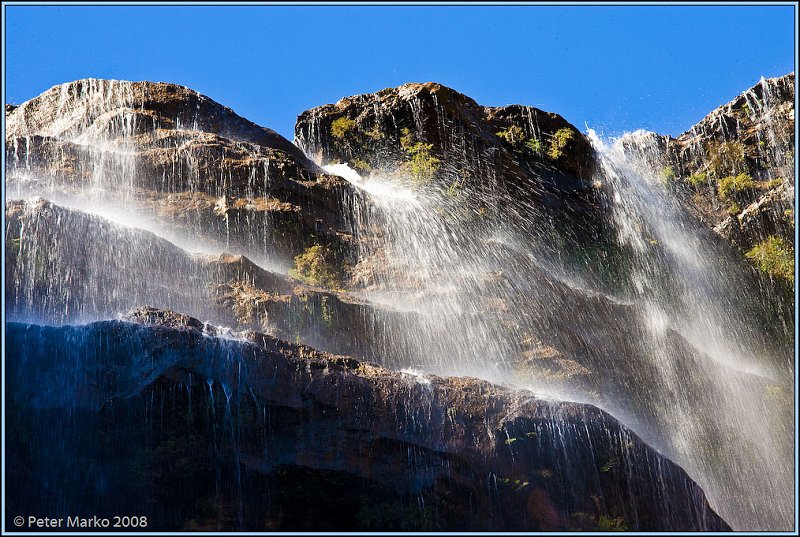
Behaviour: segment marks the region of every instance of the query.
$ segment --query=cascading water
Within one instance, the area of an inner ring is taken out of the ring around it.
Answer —
[[[361,290],[355,292],[371,302],[414,313],[388,328],[384,347],[375,354],[391,366],[419,368],[444,375],[468,375],[500,382],[517,380],[549,397],[567,396],[559,390],[559,381],[536,370],[522,374],[518,366],[525,352],[545,349],[546,345],[537,338],[544,334],[536,319],[552,316],[557,309],[566,305],[559,294],[566,285],[545,275],[529,245],[548,236],[541,225],[538,237],[524,236],[507,220],[501,223],[486,217],[485,207],[497,201],[416,184],[400,171],[385,171],[373,173],[364,178],[345,164],[324,165],[326,171],[342,176],[368,195],[367,202],[354,204],[353,225],[359,239],[359,263],[354,269],[354,285]],[[528,217],[535,222],[537,211],[532,207]]]
[[[630,245],[635,254],[630,261],[635,297],[646,320],[642,343],[658,375],[658,404],[653,407],[655,421],[663,428],[661,447],[701,482],[714,505],[737,529],[789,528],[794,506],[791,460],[793,443],[791,398],[774,396],[791,392],[792,364],[790,352],[771,344],[758,320],[742,269],[720,250],[680,208],[663,178],[658,136],[640,131],[623,137],[609,145],[590,133],[599,155],[602,178],[610,183],[615,193],[614,214],[621,240]],[[670,331],[679,334],[695,351],[690,361],[665,337]]]
[[[413,326],[395,326],[387,346],[381,354],[396,365],[424,368],[442,374],[466,374],[494,380],[499,380],[498,372],[509,353],[502,329],[489,319],[480,317],[482,294],[490,292],[491,284],[486,278],[498,267],[492,265],[491,253],[482,248],[478,229],[472,238],[462,234],[465,228],[459,225],[459,213],[449,209],[441,193],[412,188],[395,177],[374,175],[364,179],[344,164],[325,166],[326,171],[340,175],[368,194],[370,203],[361,207],[364,213],[354,215],[356,229],[362,229],[361,266],[355,267],[356,278],[361,277],[366,285],[364,299],[415,312]]]
[[[241,139],[222,140],[231,147],[228,161],[224,149],[217,160],[213,157],[221,138],[201,130],[201,102],[205,107],[205,98],[187,89],[168,89],[166,93],[198,104],[189,108],[162,103],[163,111],[146,108],[146,104],[166,97],[151,94],[162,90],[158,85],[89,79],[53,88],[37,100],[22,104],[8,130],[6,181],[8,199],[29,199],[16,239],[17,278],[10,282],[17,319],[50,323],[83,322],[112,317],[140,304],[153,304],[209,318],[216,317],[208,306],[213,299],[203,283],[203,270],[196,254],[217,255],[234,248],[265,267],[285,272],[291,261],[275,253],[276,227],[270,219],[270,165],[275,166],[264,149],[247,140],[255,137],[242,128]],[[94,216],[79,219],[61,209],[42,204],[38,197]],[[54,267],[47,257],[63,256],[63,267]],[[239,243],[231,243],[228,227],[235,225]],[[157,238],[131,228],[152,232]]]

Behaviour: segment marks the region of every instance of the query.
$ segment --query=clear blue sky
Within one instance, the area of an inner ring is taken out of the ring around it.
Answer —
[[[687,129],[714,107],[731,99],[763,77],[778,76],[794,70],[794,6],[788,6],[410,6],[42,6],[6,6],[6,101],[18,104],[59,83],[87,77],[176,82],[191,87],[234,109],[241,115],[292,138],[295,117],[307,108],[336,101],[343,96],[374,91],[412,81],[436,81],[456,89],[485,105],[528,104],[561,114],[583,131],[587,125],[609,135],[639,128],[675,135]]]

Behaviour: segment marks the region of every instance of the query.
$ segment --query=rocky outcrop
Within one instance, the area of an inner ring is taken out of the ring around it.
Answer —
[[[252,124],[229,109],[189,89],[175,84],[87,79],[57,86],[11,110],[6,109],[6,142],[7,188],[18,196],[46,192],[53,199],[79,197],[89,188],[112,204],[143,210],[169,225],[178,227],[198,237],[264,255],[268,253],[290,258],[317,243],[341,246],[349,234],[346,213],[355,195],[346,180],[325,174],[296,147],[274,131]]]
[[[257,125],[237,115],[233,111],[186,87],[168,83],[136,82],[95,79],[84,79],[56,86],[10,111],[15,114],[7,119],[6,136],[11,140],[37,135],[58,140],[101,140],[113,146],[126,146],[130,144],[146,149],[169,136],[184,135],[184,141],[208,139],[203,133],[215,134],[231,142],[247,143],[285,153],[300,166],[313,170],[314,166],[297,147],[272,130]]]
[[[608,415],[588,405],[543,401],[530,392],[509,389],[471,378],[447,378],[390,371],[374,365],[319,352],[256,333],[222,336],[196,319],[164,310],[138,309],[124,321],[105,321],[82,326],[50,327],[12,323],[7,326],[8,454],[18,462],[9,469],[8,508],[47,509],[56,504],[69,515],[110,516],[123,510],[148,518],[148,530],[437,530],[551,531],[562,530],[727,530],[727,525],[710,509],[699,487],[678,467],[662,457]]]
[[[481,199],[482,204],[492,207],[497,203],[531,202],[571,210],[590,210],[597,198],[592,181],[594,164],[592,147],[584,135],[558,115],[527,106],[483,107],[467,96],[439,84],[423,83],[384,89],[376,93],[347,97],[336,103],[308,110],[298,117],[295,136],[298,144],[310,155],[323,163],[345,162],[363,174],[382,169],[404,169],[415,183],[434,183],[455,191],[461,189],[493,199]]]

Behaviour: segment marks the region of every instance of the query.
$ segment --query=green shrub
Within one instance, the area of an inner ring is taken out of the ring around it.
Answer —
[[[289,271],[289,275],[310,284],[327,288],[336,288],[340,279],[340,272],[333,261],[333,254],[329,249],[321,245],[317,244],[307,248],[303,252],[294,258],[294,268]]]
[[[663,182],[667,183],[675,179],[676,175],[674,168],[670,165],[661,168],[661,175]]]
[[[333,121],[331,125],[331,135],[335,138],[340,140],[344,139],[348,132],[350,132],[355,126],[355,121],[343,116]]]
[[[513,125],[508,128],[503,130],[496,133],[497,136],[503,139],[511,145],[516,146],[523,142],[525,134],[522,128],[517,125]]]
[[[707,182],[707,174],[704,172],[701,172],[690,175],[686,182],[695,187],[701,186]]]
[[[544,150],[543,145],[538,138],[530,138],[525,142],[525,146],[536,156],[540,156],[544,154]]]
[[[772,277],[780,278],[794,284],[794,248],[787,244],[780,237],[770,236],[765,240],[757,244],[745,253],[745,256],[755,264],[758,269],[768,274]]]
[[[409,168],[412,176],[417,183],[426,183],[430,182],[435,174],[438,170],[441,161],[430,154],[432,148],[431,144],[416,143],[410,151],[411,158]]]
[[[628,530],[627,524],[625,522],[624,518],[620,517],[612,518],[602,515],[599,519],[597,525],[597,529],[600,531],[615,531],[619,532]]]
[[[441,162],[441,160],[431,155],[433,144],[426,144],[415,140],[410,132],[407,128],[402,130],[402,135],[400,141],[401,145],[405,151],[410,157],[410,160],[403,165],[411,175],[415,182],[422,184],[430,182],[438,170]]]
[[[726,176],[719,180],[718,185],[718,193],[721,199],[729,199],[731,195],[739,193],[743,191],[753,189],[755,184],[751,176],[745,173],[741,173],[735,176]]]
[[[712,142],[706,145],[707,160],[709,172],[716,178],[739,173],[744,170],[745,159],[744,146],[738,142]]]
[[[568,143],[573,137],[573,132],[568,128],[563,128],[556,131],[551,138],[547,154],[550,159],[556,160],[563,155],[563,151],[566,147]]]

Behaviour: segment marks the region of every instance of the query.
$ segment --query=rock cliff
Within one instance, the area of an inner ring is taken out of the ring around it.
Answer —
[[[791,73],[782,77],[763,80],[728,103],[712,111],[690,130],[667,143],[665,171],[675,183],[675,192],[689,209],[718,234],[731,242],[780,285],[792,286],[794,279],[793,268],[783,267],[767,258],[764,247],[773,236],[772,254],[782,258],[793,258],[795,221],[794,212],[795,184],[794,124],[795,75]]]
[[[270,129],[257,126],[227,108],[187,88],[173,84],[86,79],[56,86],[6,113],[7,190],[16,196],[45,192],[50,199],[81,199],[83,190],[92,189],[111,206],[134,208],[173,228],[220,245],[232,246],[260,256],[292,257],[313,244],[328,244],[341,249],[349,236],[345,216],[355,195],[346,180],[325,174],[293,144]]]
[[[487,107],[452,89],[437,83],[411,83],[369,94],[346,97],[338,102],[305,111],[298,117],[295,129],[295,142],[320,164],[345,163],[365,176],[387,172],[402,176],[417,188],[444,190],[479,221],[504,220],[515,214],[520,215],[512,225],[522,227],[549,219],[569,248],[580,249],[591,243],[609,243],[609,232],[601,211],[607,200],[594,181],[595,159],[590,142],[580,131],[557,114],[526,106]]]
[[[48,327],[12,323],[6,328],[11,429],[9,452],[18,462],[10,467],[10,509],[43,509],[55,516],[53,505],[70,514],[111,514],[122,505],[131,513],[148,517],[148,527],[163,530],[488,530],[498,531],[615,530],[725,530],[729,527],[709,508],[701,490],[683,472],[606,414],[588,405],[544,401],[533,394],[467,378],[448,378],[393,371],[340,356],[329,355],[252,332],[230,339],[191,317],[168,311],[143,308],[133,311],[126,320],[100,322],[82,326]]]

